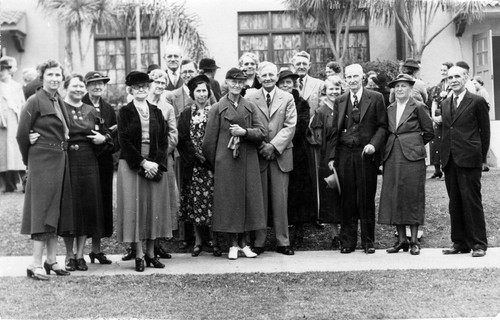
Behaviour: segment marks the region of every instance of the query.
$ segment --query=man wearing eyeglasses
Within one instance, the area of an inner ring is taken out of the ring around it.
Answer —
[[[182,58],[181,51],[180,47],[176,45],[168,45],[165,50],[165,58],[167,63],[167,67],[166,71],[168,79],[168,83],[166,89],[164,90],[171,91],[181,87],[184,83],[179,71],[180,66]]]
[[[335,100],[333,110],[339,111],[334,114],[332,129],[328,134],[328,144],[329,166],[330,170],[336,169],[339,178],[341,193],[341,230],[340,234],[341,244],[341,253],[348,254],[355,250],[357,242],[358,219],[361,225],[361,245],[366,254],[375,253],[374,243],[375,231],[375,196],[377,184],[377,174],[380,161],[380,152],[386,141],[388,132],[388,119],[382,94],[363,88],[362,83],[364,74],[362,68],[358,63],[345,67],[345,77],[349,90]]]

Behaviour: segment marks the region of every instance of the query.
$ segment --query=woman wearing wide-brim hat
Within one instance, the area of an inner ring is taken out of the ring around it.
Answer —
[[[425,159],[426,155],[425,146],[434,136],[433,125],[425,104],[412,98],[411,94],[415,80],[407,74],[400,74],[397,78],[390,82],[389,87],[394,88],[396,100],[387,109],[389,124],[388,130],[390,134],[386,143],[383,159],[383,180],[379,210],[379,224],[396,225],[398,236],[398,240],[393,247],[387,249],[387,253],[396,253],[401,250],[408,251],[413,255],[417,255],[421,252],[417,237],[418,227],[424,223],[425,209],[425,180],[426,168]],[[407,242],[406,225],[410,225],[411,235],[411,243]]]
[[[156,238],[165,237],[172,237],[172,218],[170,212],[170,206],[168,188],[168,180],[162,175],[167,170],[168,126],[165,121],[161,111],[147,101],[151,79],[146,73],[133,71],[126,76],[127,91],[133,98],[131,102],[120,109],[118,120],[118,133],[121,150],[117,180],[117,232],[119,241],[135,243],[136,249],[135,269],[139,272],[144,271],[144,262],[149,268],[150,264],[157,269],[165,267],[154,254],[154,242]],[[142,241],[146,241],[146,252],[143,251]]]

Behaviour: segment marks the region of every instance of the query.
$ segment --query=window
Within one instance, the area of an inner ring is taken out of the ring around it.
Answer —
[[[293,56],[299,51],[306,50],[311,56],[311,69],[310,74],[317,77],[322,77],[326,63],[334,59],[325,36],[320,32],[311,32],[312,21],[305,22],[303,26],[290,12],[239,12],[238,17],[239,55],[245,52],[252,52],[258,55],[261,61],[265,60],[274,62],[278,67],[289,67]],[[350,28],[347,57],[345,63],[369,61],[368,30],[367,18],[364,14],[354,20]]]
[[[133,70],[146,70],[150,64],[160,64],[159,37],[155,36],[141,37],[140,43],[141,47],[141,65],[137,68],[136,57],[136,48],[137,42],[133,33],[129,31],[128,35],[116,36],[116,30],[107,30],[99,27],[95,37],[95,70],[101,72],[110,78],[104,98],[110,103],[118,106],[126,104],[127,94],[125,90],[125,78],[128,73]]]

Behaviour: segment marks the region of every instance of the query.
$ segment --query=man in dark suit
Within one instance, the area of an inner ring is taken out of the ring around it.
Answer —
[[[262,85],[262,89],[248,89],[245,99],[258,105],[259,115],[267,129],[267,137],[259,148],[259,159],[266,220],[269,212],[272,216],[277,244],[276,252],[293,256],[294,252],[290,245],[288,223],[288,212],[287,207],[289,175],[293,168],[292,140],[295,133],[297,118],[296,106],[292,95],[280,89],[276,85],[278,78],[278,71],[275,64],[265,61],[258,65],[258,80]],[[264,251],[267,229],[255,231],[254,253],[260,254]]]
[[[388,119],[383,97],[380,93],[363,88],[362,83],[364,74],[362,68],[358,63],[345,67],[345,79],[349,87],[348,91],[336,99],[334,105],[334,110],[338,110],[333,119],[332,130],[328,133],[329,165],[331,171],[335,167],[339,176],[341,191],[341,230],[340,235],[342,247],[340,252],[346,254],[355,250],[357,242],[358,219],[361,224],[361,244],[366,254],[374,253],[375,215],[375,196],[377,184],[377,174],[380,161],[380,155],[387,138]]]
[[[209,78],[210,82],[211,89],[216,101],[219,101],[222,96],[221,89],[219,82],[214,78],[217,70],[221,67],[217,66],[215,60],[210,58],[204,58],[200,60],[199,65],[199,74],[203,74],[207,76]]]
[[[441,150],[441,160],[445,175],[445,182],[449,198],[449,208],[451,224],[451,239],[454,245],[449,249],[443,250],[443,254],[467,253],[473,250],[472,257],[481,257],[486,254],[487,246],[487,240],[485,223],[481,197],[481,179],[482,165],[485,161],[490,141],[490,123],[487,104],[485,99],[466,90],[467,74],[465,69],[455,66],[448,70],[448,82],[451,87],[453,94],[442,102],[442,110],[443,130]]]
[[[170,91],[180,88],[183,84],[183,80],[180,73],[180,67],[182,59],[181,50],[179,46],[175,45],[168,45],[165,50],[165,58],[167,63],[167,67],[166,71],[168,79],[168,84],[165,90]]]

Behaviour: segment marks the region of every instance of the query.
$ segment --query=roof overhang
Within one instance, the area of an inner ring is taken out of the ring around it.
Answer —
[[[3,37],[4,36],[10,35],[14,42],[16,49],[20,52],[24,52],[24,40],[26,36],[27,32],[27,28],[26,13],[23,11],[0,11],[0,29]]]

